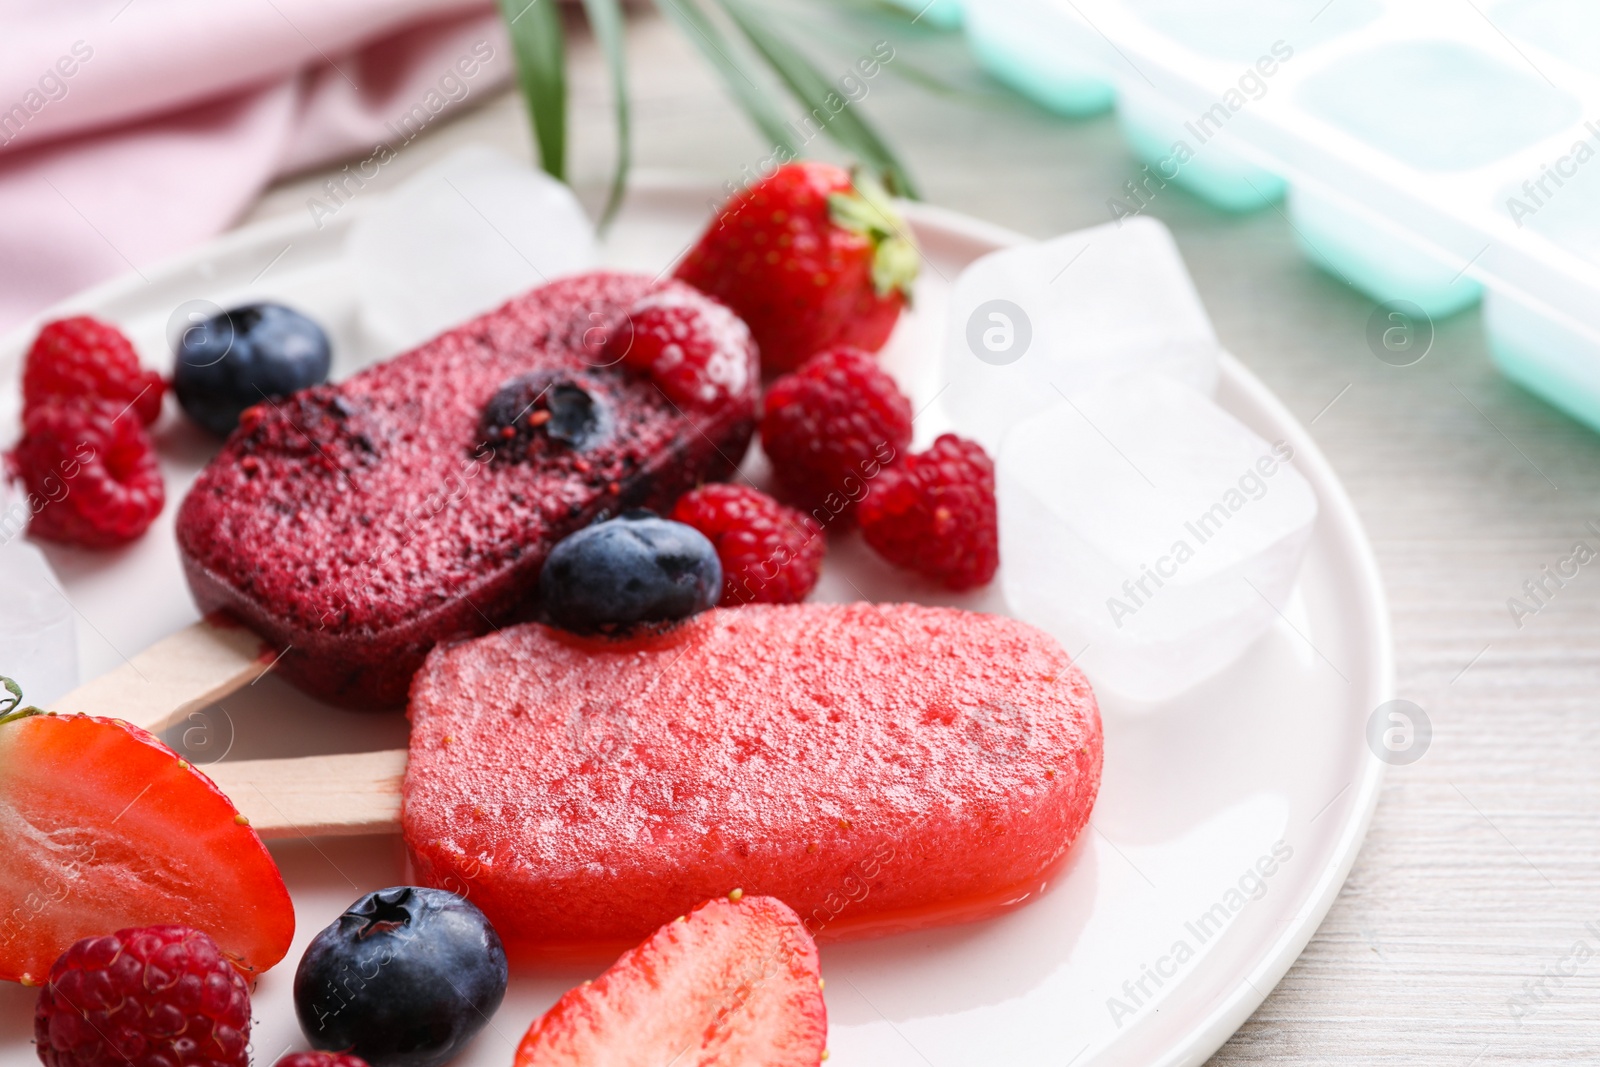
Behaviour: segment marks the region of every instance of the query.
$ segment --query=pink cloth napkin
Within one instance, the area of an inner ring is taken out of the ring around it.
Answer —
[[[227,228],[274,177],[352,156],[371,170],[403,152],[408,140],[452,109],[482,97],[512,78],[514,63],[499,15],[481,0],[0,0],[0,331],[88,285],[152,263]]]

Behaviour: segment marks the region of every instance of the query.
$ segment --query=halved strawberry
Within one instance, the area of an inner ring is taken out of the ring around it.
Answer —
[[[615,1067],[675,1064],[685,1067],[816,1067],[825,1055],[826,1019],[817,949],[797,914],[774,897],[742,897],[736,891],[729,898],[708,901],[686,916],[666,924],[642,944],[626,953],[598,979],[571,990],[529,1028],[517,1051],[514,1067],[604,1064]]]
[[[286,955],[294,930],[294,909],[277,867],[262,842],[215,785],[148,732],[120,721],[87,716],[46,714],[27,709],[0,718],[0,979],[42,983],[53,963],[74,941],[131,927],[181,923],[209,934],[233,963],[247,975],[266,970]]]

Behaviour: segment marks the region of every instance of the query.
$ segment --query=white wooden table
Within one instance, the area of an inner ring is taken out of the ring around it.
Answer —
[[[1435,726],[1432,747],[1418,763],[1393,770],[1365,848],[1341,897],[1301,959],[1214,1064],[1600,1064],[1600,565],[1586,567],[1519,628],[1506,603],[1581,540],[1599,552],[1600,438],[1499,378],[1490,366],[1475,310],[1439,323],[1433,350],[1414,367],[1388,367],[1369,352],[1364,333],[1374,303],[1305,263],[1284,218],[1274,211],[1224,217],[1174,187],[1161,192],[1149,211],[1172,227],[1223,341],[1313,429],[1364,516],[1388,585],[1398,645],[1399,694],[1424,706]],[[821,2],[812,7],[817,32],[801,37],[824,70],[842,73],[879,40],[891,41],[897,57],[870,85],[864,112],[890,134],[929,200],[1041,237],[1109,220],[1107,202],[1137,170],[1110,117],[1066,123],[1008,95],[975,71],[959,37],[935,34],[896,18],[846,15]],[[721,183],[770,152],[735,111],[687,43],[657,18],[636,18],[630,48],[639,165],[695,171]],[[467,141],[487,141],[526,157],[530,144],[520,103],[507,93],[417,139],[378,177],[382,189]],[[576,182],[591,204],[599,200],[612,138],[603,70],[587,41],[574,43],[573,157]],[[246,221],[301,210],[325,174],[278,184]],[[962,91],[935,92],[903,75],[936,75]]]

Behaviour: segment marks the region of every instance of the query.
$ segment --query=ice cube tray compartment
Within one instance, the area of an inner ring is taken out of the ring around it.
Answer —
[[[1497,25],[1518,42],[1531,45],[1576,67],[1591,68],[1600,52],[1600,7],[1591,0],[1510,0],[1495,7],[1490,11]]]
[[[1581,113],[1580,101],[1528,72],[1514,68],[1480,51],[1451,42],[1407,41],[1373,47],[1329,63],[1298,86],[1299,101],[1306,111],[1340,127],[1402,163],[1423,171],[1460,171],[1483,167],[1573,125]]]
[[[1327,0],[1213,0],[1209,3],[1192,0],[1127,0],[1127,9],[1159,33],[1200,53],[1223,61],[1252,63],[1278,39],[1296,39],[1297,47],[1310,48],[1367,25],[1384,12],[1381,0],[1342,0],[1330,5]]]
[[[1101,113],[1112,106],[1116,94],[1108,71],[1088,55],[1073,54],[1059,46],[1063,33],[1071,32],[1062,13],[1030,0],[1021,0],[1014,11],[1006,5],[971,2],[964,9],[963,18],[968,44],[978,62],[995,78],[1047,108],[1065,116],[1081,118]]]
[[[1126,143],[1143,164],[1133,180],[1108,198],[1108,214],[1117,221],[1141,213],[1169,185],[1177,185],[1230,212],[1252,211],[1281,201],[1307,257],[1381,303],[1406,300],[1437,319],[1487,299],[1484,322],[1495,357],[1508,377],[1600,430],[1600,64],[1600,5],[1587,0],[1510,0],[1472,5],[1443,0],[968,0],[963,19],[976,58],[1000,79],[1063,115],[1082,116],[1114,106]]]

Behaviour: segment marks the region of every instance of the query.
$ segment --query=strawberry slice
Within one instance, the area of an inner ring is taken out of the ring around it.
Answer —
[[[246,976],[266,970],[286,955],[294,930],[294,911],[278,868],[258,837],[214,784],[148,732],[120,721],[89,716],[44,714],[32,708],[0,715],[0,927],[0,979],[39,984],[59,956],[77,940],[133,927],[181,923],[208,933]],[[0,700],[0,714],[21,703],[15,684],[5,680],[14,697]]]
[[[642,944],[626,953],[598,979],[569,991],[527,1031],[516,1053],[514,1067],[558,1067],[562,1065],[721,1067],[816,1067],[825,1055],[826,1015],[817,949],[798,916],[775,897],[742,897],[737,890],[728,897],[705,902],[688,915],[667,923]]]

